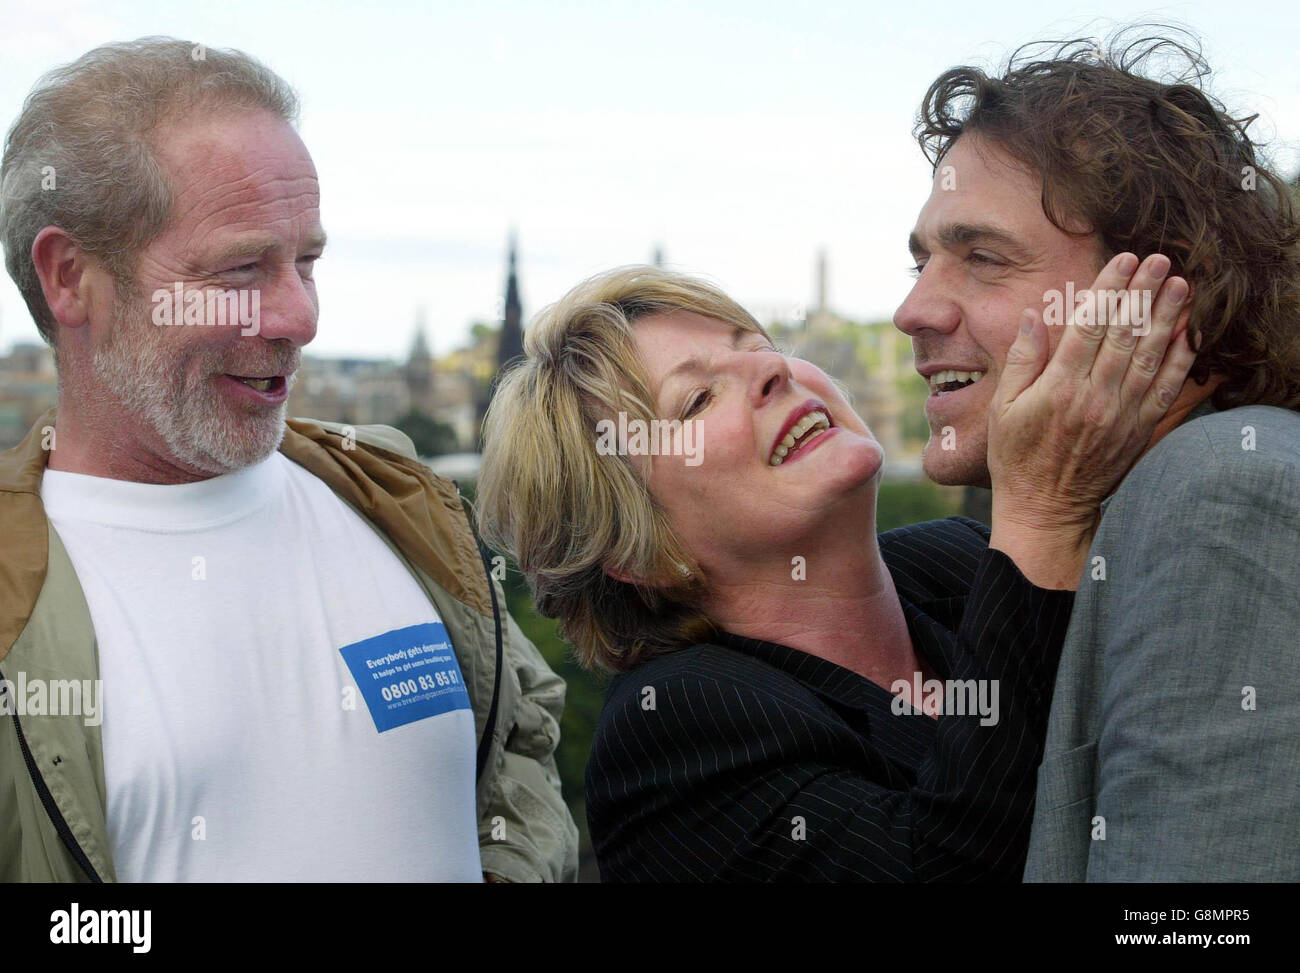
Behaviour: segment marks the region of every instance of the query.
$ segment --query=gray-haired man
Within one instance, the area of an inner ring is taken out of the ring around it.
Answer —
[[[295,131],[296,97],[277,75],[242,54],[153,38],[99,48],[40,81],[10,133],[3,161],[0,224],[8,269],[57,358],[59,403],[0,464],[0,793],[0,877],[9,880],[480,880],[568,880],[576,871],[576,828],[561,798],[554,756],[565,688],[506,613],[452,485],[428,473],[403,435],[385,427],[349,428],[285,417],[288,391],[319,314],[312,267],[325,247],[313,161]],[[102,724],[82,707],[56,705],[55,687],[76,683],[102,698]]]

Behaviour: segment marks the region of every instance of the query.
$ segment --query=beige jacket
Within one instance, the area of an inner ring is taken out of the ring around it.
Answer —
[[[435,475],[417,460],[411,441],[396,429],[378,426],[356,428],[307,420],[290,420],[280,451],[326,483],[370,523],[425,590],[447,628],[469,692],[480,742],[477,799],[481,859],[484,872],[511,881],[573,881],[577,868],[577,828],[561,796],[555,758],[565,687],[506,612],[500,586],[491,580],[454,484]],[[86,726],[80,716],[19,715],[13,698],[0,702],[0,782],[0,881],[115,881],[106,826],[106,796],[100,726]],[[86,602],[66,550],[45,515],[39,489],[49,453],[43,448],[56,413],[43,415],[19,446],[0,454],[0,679],[93,680],[98,678],[97,645]]]

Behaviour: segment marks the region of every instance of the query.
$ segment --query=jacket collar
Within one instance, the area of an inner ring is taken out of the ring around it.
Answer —
[[[385,533],[405,556],[456,599],[485,615],[492,614],[490,596],[476,545],[455,486],[412,459],[359,440],[348,439],[311,420],[290,418],[279,451],[320,479]],[[56,408],[42,415],[19,445],[0,454],[0,659],[1,663],[28,623],[46,577],[48,564],[49,526],[40,497],[40,484],[49,458],[44,443],[47,430],[55,426]]]
[[[743,637],[723,632],[715,638],[719,644],[759,659],[785,672],[843,713],[847,710],[857,715],[853,723],[876,742],[884,753],[919,757],[932,740],[936,721],[922,714],[900,715],[893,712],[894,695],[887,689],[840,665],[781,644]],[[932,608],[940,618],[949,614],[954,602],[960,604],[961,599],[944,598],[918,604],[900,596],[910,635],[916,650],[924,656],[941,678],[948,678],[956,641],[951,631],[929,614]]]
[[[1219,411],[1213,403],[1212,396],[1197,404],[1182,421],[1179,425],[1188,423]],[[1104,513],[1121,485],[1122,483],[1116,485],[1115,490],[1102,501],[1099,508]]]
[[[41,416],[20,444],[0,454],[0,662],[4,659],[26,626],[45,580],[48,563],[48,527],[39,491],[49,452],[43,446],[47,429],[54,428],[55,410],[51,409]]]
[[[354,442],[310,419],[289,419],[280,451],[321,480],[385,533],[405,556],[457,600],[490,617],[493,612],[486,575],[477,544],[455,483],[434,474],[418,460],[358,440]]]

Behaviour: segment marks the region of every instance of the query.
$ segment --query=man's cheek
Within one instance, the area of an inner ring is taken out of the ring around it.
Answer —
[[[999,383],[1002,369],[999,367],[993,369],[986,373],[979,383],[982,387],[982,396],[986,404],[991,404],[996,389]]]

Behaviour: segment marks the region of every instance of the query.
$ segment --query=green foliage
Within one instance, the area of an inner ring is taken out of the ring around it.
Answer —
[[[506,607],[526,637],[534,644],[548,664],[566,683],[565,708],[561,722],[561,736],[556,758],[564,795],[571,811],[583,828],[584,784],[585,767],[604,696],[606,680],[583,669],[569,646],[560,637],[556,622],[537,613],[523,574],[509,561],[506,577],[502,583],[506,596]],[[460,493],[473,505],[476,493],[474,483],[460,483]]]
[[[897,379],[894,388],[902,403],[903,409],[900,419],[900,432],[904,442],[924,444],[928,439],[930,432],[928,419],[924,410],[925,402],[929,394],[928,384],[913,372]]]
[[[961,513],[961,493],[948,490],[928,481],[917,482],[886,481],[881,483],[878,496],[877,517],[877,530],[882,532],[897,527],[924,521],[943,518]]]
[[[411,410],[396,420],[393,425],[410,437],[419,456],[428,457],[456,452],[458,447],[455,431],[450,426],[434,419],[422,411]]]
[[[585,767],[604,697],[605,680],[581,668],[571,650],[558,634],[556,621],[537,614],[523,576],[512,564],[504,584],[508,609],[526,636],[533,642],[552,669],[566,681],[566,706],[561,723],[561,737],[556,757],[565,798],[577,817],[577,807],[583,803]]]

